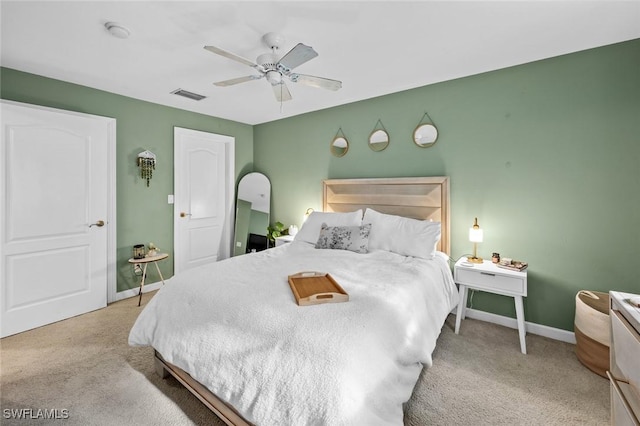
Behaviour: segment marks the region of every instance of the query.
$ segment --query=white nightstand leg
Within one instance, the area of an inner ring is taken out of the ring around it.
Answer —
[[[520,340],[521,352],[526,355],[526,344],[525,335],[526,335],[524,314],[523,301],[522,296],[514,296],[519,335]]]
[[[459,300],[456,317],[455,334],[458,334],[461,322],[464,317],[466,311],[467,291],[467,286],[460,284],[459,287]]]
[[[463,305],[463,309],[461,317],[462,320],[466,319],[466,315],[467,305],[468,300],[469,288],[468,286],[464,286],[464,293],[462,297]]]

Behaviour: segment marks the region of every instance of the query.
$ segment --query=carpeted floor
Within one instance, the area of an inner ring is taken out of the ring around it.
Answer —
[[[38,425],[222,425],[213,414],[173,378],[162,380],[154,373],[151,348],[132,348],[127,345],[128,332],[141,308],[137,308],[137,297],[112,304],[104,309],[0,340],[1,394],[1,425]],[[527,356],[519,353],[518,331],[470,319],[463,321],[460,335],[453,334],[454,316],[449,316],[434,352],[434,365],[423,373],[406,408],[405,425],[609,425],[609,386],[607,381],[584,368],[576,359],[573,345],[533,335],[527,335]],[[11,417],[12,410],[39,418],[17,420]],[[43,420],[42,409],[67,419]],[[154,294],[143,296],[143,304]]]

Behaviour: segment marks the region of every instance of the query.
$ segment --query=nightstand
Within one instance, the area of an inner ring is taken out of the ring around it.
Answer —
[[[275,246],[278,247],[293,241],[294,240],[294,236],[290,235],[285,235],[283,236],[277,237],[275,240]]]
[[[469,267],[466,256],[457,261],[454,267],[454,280],[459,286],[459,301],[456,318],[455,333],[458,334],[461,322],[466,316],[468,289],[473,289],[507,296],[514,297],[521,351],[526,354],[525,328],[523,298],[527,296],[527,271],[514,271],[498,267],[490,261],[485,261],[481,264],[473,264]]]

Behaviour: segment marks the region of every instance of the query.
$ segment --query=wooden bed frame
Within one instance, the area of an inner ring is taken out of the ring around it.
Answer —
[[[359,209],[371,208],[379,212],[424,220],[441,221],[442,237],[437,249],[450,255],[450,234],[449,189],[448,177],[417,177],[411,178],[336,179],[323,181],[323,210],[329,212],[347,212]],[[183,370],[163,359],[161,354],[155,351],[154,360],[156,372],[162,378],[173,376],[227,425],[242,426],[251,425],[232,407],[223,401]]]

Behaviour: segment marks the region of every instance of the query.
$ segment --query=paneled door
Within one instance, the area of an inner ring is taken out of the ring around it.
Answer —
[[[1,206],[0,210],[1,306],[1,333],[3,337],[104,307],[107,303],[108,249],[110,220],[109,193],[109,147],[115,134],[115,119],[2,101],[2,136],[0,150]]]
[[[175,127],[174,132],[174,243],[175,273],[226,258],[230,256],[233,224],[234,186],[234,137]]]

